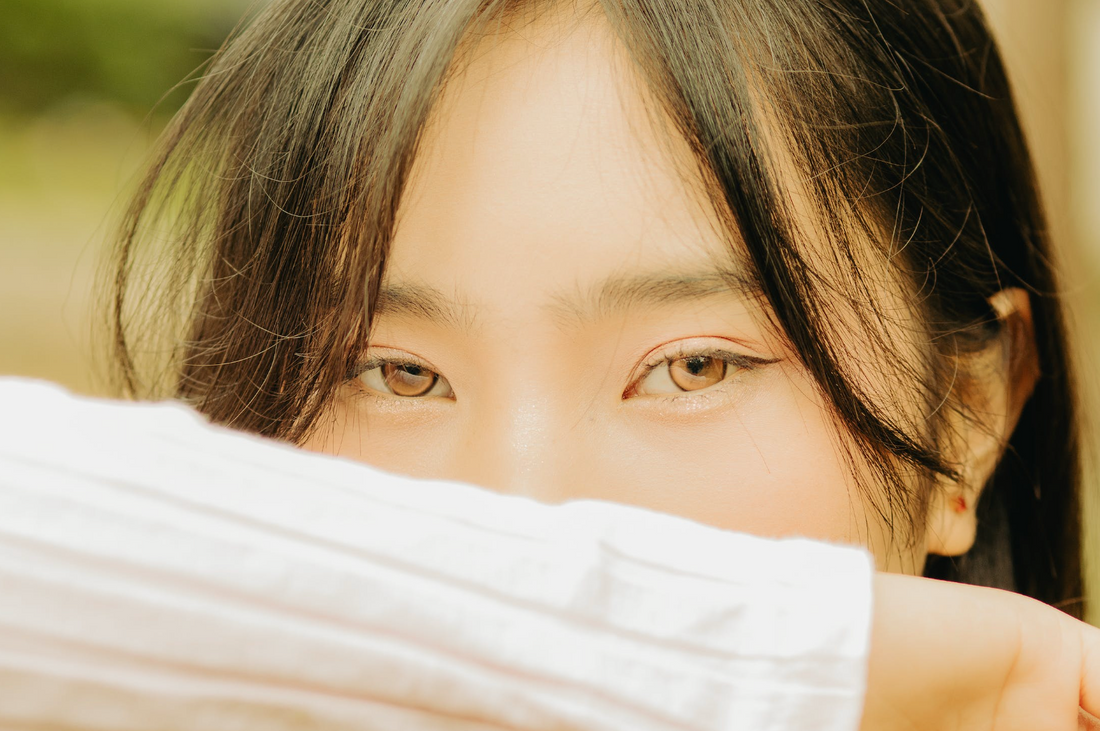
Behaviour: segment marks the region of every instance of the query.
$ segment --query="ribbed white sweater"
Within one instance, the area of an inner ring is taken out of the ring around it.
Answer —
[[[0,378],[0,729],[268,731],[319,729],[427,729],[852,731],[858,728],[866,679],[873,563],[865,550],[798,539],[775,541],[717,529],[644,509],[588,500],[551,506],[462,484],[414,480],[211,426],[179,404],[130,404],[73,397],[55,385]]]

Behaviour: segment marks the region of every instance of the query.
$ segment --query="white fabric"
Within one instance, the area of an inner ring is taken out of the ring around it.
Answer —
[[[322,729],[740,729],[758,731],[852,731],[860,725],[871,617],[872,558],[864,550],[798,539],[773,541],[721,530],[652,511],[595,500],[550,506],[461,484],[413,480],[215,427],[178,404],[138,405],[73,397],[54,385],[0,378],[0,729],[259,731]]]

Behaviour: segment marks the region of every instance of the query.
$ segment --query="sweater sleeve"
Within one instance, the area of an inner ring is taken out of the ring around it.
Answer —
[[[177,403],[137,404],[74,397],[54,385],[15,379],[0,380],[0,727],[105,730],[493,729],[851,731],[858,729],[866,683],[873,563],[865,549],[800,539],[771,540],[715,528],[649,510],[589,499],[553,506],[453,482],[415,480],[216,427]]]

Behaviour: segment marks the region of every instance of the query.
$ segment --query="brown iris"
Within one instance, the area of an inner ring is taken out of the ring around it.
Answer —
[[[382,376],[389,387],[397,396],[412,397],[421,396],[429,392],[438,381],[440,375],[418,365],[409,363],[402,364],[396,363],[388,363],[381,366]]]
[[[669,362],[669,375],[675,385],[685,391],[691,391],[703,389],[721,382],[725,377],[728,363],[719,357],[698,355]]]

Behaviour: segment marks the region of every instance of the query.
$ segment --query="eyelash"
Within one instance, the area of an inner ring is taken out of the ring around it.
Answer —
[[[408,365],[413,365],[436,373],[435,369],[425,362],[410,355],[399,358],[393,358],[375,357],[365,360],[356,361],[345,377],[349,380],[357,378],[366,372],[379,367],[387,365],[393,365],[397,366]]]
[[[437,374],[441,380],[446,380],[435,367],[425,361],[410,355],[404,355],[400,358],[378,356],[356,362],[348,372],[345,378],[349,381],[356,380],[365,373],[377,368],[388,365],[397,366],[415,366]],[[370,394],[382,398],[392,398],[410,401],[423,400],[425,396],[400,396],[396,394]]]
[[[777,359],[769,359],[746,355],[719,348],[681,348],[662,353],[644,364],[642,372],[635,378],[623,393],[624,397],[633,391],[656,369],[681,359],[696,358],[716,358],[740,370],[752,370],[762,366],[777,362]],[[425,361],[410,355],[406,355],[400,358],[374,357],[364,361],[357,362],[349,371],[346,376],[349,381],[359,378],[363,373],[386,365],[399,366],[413,365],[438,374],[440,378],[446,380],[436,369]],[[712,387],[695,392],[685,392],[680,395],[664,397],[670,400],[698,395],[711,391]],[[424,397],[405,397],[392,394],[381,394],[382,396],[408,400],[418,400]]]
[[[624,396],[633,392],[656,369],[682,359],[697,358],[716,358],[726,363],[727,367],[732,366],[740,370],[752,370],[762,366],[777,362],[777,359],[769,359],[746,355],[719,348],[698,348],[683,347],[668,351],[663,351],[644,365],[641,373],[635,378],[624,392]],[[702,395],[711,391],[720,384],[697,391],[686,391],[678,395],[664,397],[671,400]]]

